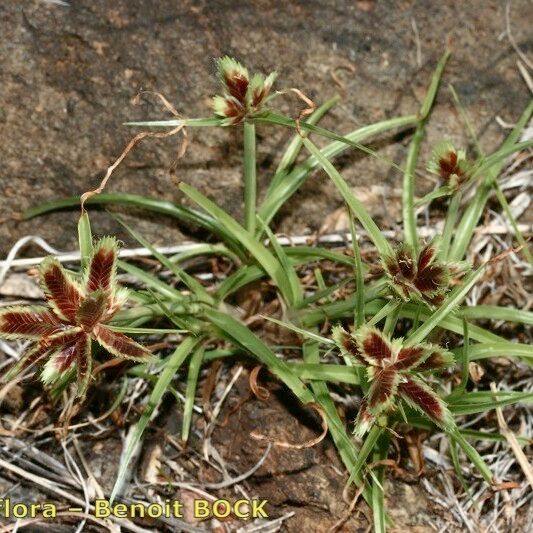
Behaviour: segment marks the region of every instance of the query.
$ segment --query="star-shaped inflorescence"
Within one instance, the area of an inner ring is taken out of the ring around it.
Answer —
[[[41,364],[45,361],[41,375],[42,382],[53,385],[75,369],[77,374],[78,396],[84,396],[90,380],[92,368],[92,356],[91,349],[93,340],[117,357],[145,362],[153,358],[150,351],[127,336],[111,329],[107,324],[127,300],[127,290],[118,287],[116,282],[117,254],[118,247],[115,238],[107,237],[99,241],[95,246],[82,279],[82,283],[78,283],[63,267],[55,257],[48,257],[42,263],[39,270],[41,285],[49,306],[24,306],[8,307],[0,312],[0,337],[8,339],[30,339],[36,342],[2,379],[7,381],[32,364]]]
[[[223,95],[216,95],[213,100],[213,107],[215,114],[226,119],[225,124],[237,124],[247,116],[259,111],[267,99],[277,75],[275,72],[266,77],[260,73],[256,73],[250,78],[247,69],[234,59],[226,56],[217,61],[218,74],[224,89]]]
[[[333,336],[342,353],[353,359],[355,363],[365,367],[371,385],[363,401],[355,423],[355,433],[360,436],[367,432],[379,416],[390,411],[397,405],[399,400],[403,400],[409,405],[427,416],[440,427],[449,428],[453,426],[453,419],[444,403],[425,382],[424,374],[440,371],[454,362],[452,354],[435,345],[425,343],[408,346],[403,345],[402,339],[391,340],[374,327],[363,326],[355,334],[351,334],[339,327],[334,329]]]
[[[390,279],[390,284],[401,297],[407,301],[412,299],[421,301],[431,306],[437,306],[441,304],[450,288],[451,276],[463,274],[469,265],[463,262],[459,263],[454,263],[437,260],[437,246],[433,243],[429,243],[421,248],[417,254],[412,247],[406,244],[402,244],[395,248],[393,255],[384,257],[383,261],[385,269]]]

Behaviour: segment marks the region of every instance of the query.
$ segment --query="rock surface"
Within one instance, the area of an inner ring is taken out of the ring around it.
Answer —
[[[446,84],[453,83],[469,113],[485,149],[493,149],[506,133],[494,120],[496,116],[513,123],[527,103],[529,95],[516,67],[516,55],[505,35],[505,4],[498,0],[441,1],[274,1],[234,2],[227,0],[164,2],[71,0],[68,7],[44,0],[25,1],[7,0],[0,7],[0,123],[2,127],[0,182],[0,253],[5,254],[20,236],[37,233],[61,250],[76,248],[76,210],[58,213],[32,221],[18,221],[21,212],[33,205],[93,188],[133,133],[122,125],[126,120],[169,116],[153,98],[143,100],[143,105],[133,106],[130,99],[141,89],[161,91],[186,116],[208,116],[209,98],[216,90],[213,59],[225,53],[235,56],[254,69],[279,71],[278,87],[298,87],[319,103],[339,90],[331,77],[334,71],[345,87],[346,96],[323,123],[341,133],[381,119],[418,111],[432,71],[448,39],[454,50],[428,131],[421,160],[428,158],[431,144],[446,136],[465,143],[466,137]],[[213,130],[203,129],[190,132],[191,144],[178,169],[178,178],[199,188],[236,216],[241,215],[241,132],[237,129]],[[162,140],[147,139],[131,153],[109,182],[108,191],[136,193],[182,202],[167,172],[175,154],[177,138]],[[326,215],[340,206],[340,199],[326,177],[318,172],[305,184],[276,220],[280,230],[288,232],[317,231]],[[385,163],[351,153],[337,163],[352,186],[378,185],[398,189],[402,176]],[[281,148],[291,133],[262,126],[259,131],[259,191],[264,191]],[[173,221],[139,212],[135,214],[136,227],[157,244],[177,243],[187,238],[188,229]],[[516,0],[512,3],[511,26],[516,41],[527,54],[532,45],[528,31],[531,9],[529,0]],[[409,136],[389,136],[379,146],[382,154],[402,164]],[[100,212],[93,217],[95,233],[116,232],[129,243],[128,238],[108,213]],[[301,104],[289,96],[275,105],[295,117]],[[395,223],[384,204],[375,211],[387,226]],[[432,184],[421,178],[420,188]],[[420,53],[417,59],[417,33]]]

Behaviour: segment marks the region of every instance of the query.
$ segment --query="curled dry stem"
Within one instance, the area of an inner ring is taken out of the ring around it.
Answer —
[[[504,250],[504,251],[497,255],[489,259],[487,263],[490,264],[498,263],[504,259],[508,256],[512,254],[520,252],[524,247],[524,245],[523,244],[516,247],[511,247]],[[530,242],[530,238],[529,237],[526,242]]]
[[[343,70],[347,71],[353,74],[357,71],[354,65],[348,62],[346,62],[333,67],[330,71],[330,75],[333,81],[338,87],[343,96],[346,95],[346,86],[340,78],[337,71]]]
[[[270,397],[269,391],[264,387],[258,384],[258,377],[260,370],[261,372],[262,366],[258,365],[253,368],[250,374],[249,380],[250,388],[254,395],[260,400],[265,401]]]
[[[291,92],[295,94],[301,100],[308,106],[300,111],[298,116],[295,120],[296,125],[296,129],[299,135],[303,137],[304,135],[300,127],[300,123],[305,117],[310,115],[314,112],[316,108],[316,104],[307,96],[300,90],[296,88],[290,88],[280,92],[277,94],[286,94],[287,92]]]
[[[183,140],[178,149],[176,157],[169,169],[169,173],[171,178],[174,183],[179,183],[176,173],[177,166],[179,161],[185,154],[189,143],[184,120],[184,122],[171,130],[166,132],[141,132],[133,137],[127,144],[117,159],[108,167],[104,176],[99,185],[96,189],[88,191],[82,194],[80,199],[81,203],[81,212],[85,212],[84,206],[86,201],[92,197],[101,193],[105,188],[113,172],[121,163],[132,149],[142,140],[147,137],[154,138],[166,138],[175,135],[181,131],[183,136]],[[140,96],[143,94],[151,94],[156,96],[162,103],[165,109],[169,111],[173,116],[181,118],[175,107],[160,93],[152,91],[141,91],[132,99],[134,106],[140,102]]]
[[[533,489],[533,469],[519,442],[515,435],[511,430],[508,425],[503,414],[501,407],[496,407],[495,409],[500,430],[508,442],[526,478],[532,489]],[[493,382],[489,385],[494,396],[494,400],[496,401],[498,392],[496,384]],[[492,487],[496,490],[504,490],[508,488],[505,484],[496,484]]]

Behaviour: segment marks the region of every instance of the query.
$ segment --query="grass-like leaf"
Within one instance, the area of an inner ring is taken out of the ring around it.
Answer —
[[[335,344],[333,340],[326,337],[321,336],[314,332],[306,329],[300,328],[292,324],[276,319],[272,317],[262,316],[264,319],[281,326],[292,331],[301,335],[305,338],[317,341],[317,342],[328,345],[333,345]]]
[[[290,289],[291,298],[288,302],[291,307],[299,306],[303,298],[303,290],[299,279],[295,270],[283,248],[275,235],[265,223],[259,218],[258,219],[260,223],[267,235],[283,270]]]
[[[403,180],[402,205],[403,222],[405,241],[408,244],[416,251],[418,244],[418,239],[416,225],[416,211],[414,205],[414,198],[416,169],[420,148],[428,118],[435,99],[445,65],[451,52],[447,49],[439,61],[434,73],[420,112],[420,118],[408,151]]]
[[[256,357],[260,363],[266,365],[272,373],[278,377],[295,395],[302,403],[314,402],[314,398],[312,394],[299,378],[295,376],[283,360],[277,358],[270,348],[245,326],[229,315],[213,309],[206,309],[205,314],[208,320],[214,325],[228,338],[235,342]]]
[[[462,196],[461,191],[456,191],[452,196],[447,210],[444,228],[441,239],[440,238],[439,253],[440,257],[444,260],[448,259],[448,254],[451,242],[459,214],[459,209]]]
[[[204,347],[200,344],[194,351],[190,359],[187,377],[187,383],[185,397],[185,401],[183,409],[183,417],[181,438],[183,442],[187,442],[191,426],[195,398],[198,378],[204,354]]]
[[[452,393],[454,395],[459,395],[463,394],[466,390],[469,378],[469,365],[471,356],[470,349],[470,341],[469,326],[467,320],[463,319],[463,348],[461,351],[461,360],[460,358],[462,376],[460,384],[456,387],[454,389]]]
[[[244,147],[243,151],[244,157],[244,167],[243,171],[244,183],[244,226],[252,236],[255,232],[256,202],[257,189],[256,176],[256,143],[255,124],[246,120],[243,125],[244,135]]]
[[[477,451],[463,436],[460,431],[456,429],[455,431],[449,433],[453,438],[459,445],[478,470],[483,477],[487,483],[491,484],[493,480],[492,474],[489,468],[486,463],[481,456]]]
[[[522,402],[533,403],[533,394],[529,393],[513,391],[499,391],[497,395],[498,399],[491,398],[490,391],[477,391],[475,392],[467,392],[451,399],[449,406],[450,411],[457,416],[475,414],[491,410],[496,407],[501,407]]]
[[[149,287],[151,287],[159,292],[162,296],[180,301],[183,301],[185,298],[180,292],[163,281],[142,269],[124,261],[119,260],[117,264],[120,269],[135,277],[144,283]]]
[[[377,442],[384,430],[380,425],[374,425],[370,430],[363,440],[363,443],[358,452],[355,464],[351,470],[347,485],[355,481],[361,483],[356,480],[361,479],[361,473],[369,456],[374,451]]]
[[[127,445],[121,457],[117,475],[113,489],[110,498],[111,503],[120,494],[124,488],[124,484],[128,481],[126,478],[129,471],[129,466],[135,450],[154,412],[167,390],[174,376],[187,357],[195,348],[202,339],[190,336],[184,338],[173,354],[167,362],[154,387],[142,414],[139,420],[132,429]]]
[[[460,313],[464,318],[471,320],[501,320],[511,322],[521,323],[527,325],[533,325],[533,312],[509,307],[496,306],[490,305],[477,305],[470,307],[465,307],[461,308]]]
[[[130,326],[114,326],[107,326],[111,330],[117,332],[129,334],[143,334],[152,335],[163,334],[161,335],[170,334],[180,334],[190,332],[186,329],[158,328],[146,328]]]
[[[274,177],[269,186],[269,189],[276,187],[279,178],[285,176],[287,172],[293,165],[303,145],[301,135],[297,132],[288,144],[288,145],[276,169]],[[324,117],[326,113],[340,101],[340,97],[336,95],[319,106],[305,121],[310,124],[316,124]]]
[[[372,507],[374,530],[377,533],[385,533],[387,526],[387,519],[385,509],[385,492],[384,488],[385,472],[384,466],[379,466],[371,471],[372,483]],[[377,444],[376,450],[373,455],[373,462],[379,462],[387,459],[389,444],[389,436],[386,434],[382,434]]]
[[[285,247],[284,252],[293,268],[300,265],[315,261],[325,259],[349,266],[353,266],[353,259],[347,256],[337,252],[318,247],[304,246],[298,246],[296,247]],[[263,269],[256,265],[246,265],[241,267],[225,279],[219,286],[216,293],[218,299],[223,300],[241,288],[268,275]]]
[[[347,278],[327,287],[325,287],[315,292],[311,295],[303,299],[303,300],[298,308],[304,309],[308,307],[312,304],[317,302],[322,299],[328,299],[333,293],[349,284],[351,280]],[[321,270],[315,269],[319,272]],[[364,295],[364,289],[362,293]]]
[[[416,344],[423,341],[429,334],[445,317],[457,307],[484,272],[484,264],[475,271],[466,276],[462,284],[454,289],[449,295],[445,302],[418,328],[408,337],[407,342],[410,345]]]
[[[210,304],[214,304],[214,299],[207,291],[200,282],[186,272],[164,255],[159,252],[151,243],[127,224],[119,217],[116,218],[124,228],[129,232],[131,236],[152,253],[159,261],[163,265],[167,268],[193,292],[200,301]]]
[[[471,490],[463,475],[459,459],[457,441],[452,437],[454,436],[449,435],[450,452],[450,456],[458,479],[465,493],[470,498],[468,499],[472,500]]]
[[[186,184],[182,183],[179,188],[188,196],[210,214],[217,219],[222,226],[252,255],[260,266],[265,270],[275,283],[286,301],[290,303],[292,296],[292,290],[291,285],[280,262],[268,251],[266,247],[225,212],[210,200],[195,189]]]
[[[365,309],[364,286],[364,278],[363,267],[359,245],[352,212],[348,208],[350,223],[350,228],[352,243],[352,247],[354,254],[354,263],[356,286],[356,294],[355,292],[356,302],[354,319],[354,323],[357,328],[361,327],[365,321]]]
[[[224,119],[216,117],[210,117],[206,118],[193,118],[175,119],[152,121],[131,121],[123,124],[127,126],[142,127],[157,127],[174,128],[181,125],[189,127],[216,127],[224,125]]]
[[[89,216],[87,212],[83,211],[78,222],[78,235],[80,254],[80,260],[81,268],[85,269],[88,261],[92,254],[93,245],[92,238],[92,234]]]
[[[344,383],[354,385],[359,385],[359,379],[355,368],[336,364],[302,363],[287,363],[289,368],[302,380],[321,381]],[[309,342],[304,343],[304,348]]]
[[[319,161],[312,156],[297,166],[288,173],[276,174],[272,180],[259,211],[259,216],[268,224],[287,200],[295,193],[309,175],[311,171],[319,167]],[[347,134],[345,138],[356,143],[391,130],[392,129],[408,127],[417,124],[417,115],[409,115],[404,117],[398,117],[366,126]],[[321,150],[321,154],[328,159],[332,158],[348,149],[349,145],[342,141],[334,141]]]
[[[501,342],[495,342],[475,344],[468,346],[468,360],[472,361],[494,357],[519,357],[533,360],[533,346],[529,345],[506,341]],[[465,359],[464,355],[465,347],[461,347],[453,350],[452,351],[457,358]]]
[[[325,138],[344,143],[373,157],[386,163],[397,170],[403,172],[403,169],[391,160],[381,155],[369,147],[353,141],[346,137],[321,127],[309,123],[303,122],[298,123],[294,120],[272,112],[270,112],[253,118],[254,122],[261,123],[267,123],[293,129],[298,129],[319,135]]]
[[[496,180],[502,169],[505,161],[501,159],[486,169],[486,175],[477,190],[472,202],[468,206],[459,223],[450,251],[449,258],[455,261],[461,260],[464,256],[475,230],[493,186],[493,182]],[[533,99],[527,107],[511,132],[503,144],[500,150],[506,150],[517,142],[522,131],[528,122],[533,112]]]
[[[132,194],[120,193],[102,193],[86,200],[85,205],[127,205],[166,215],[181,221],[197,225],[220,237],[238,256],[241,252],[241,248],[236,240],[218,224],[217,220],[204,213],[183,207],[171,202]],[[78,195],[57,200],[34,207],[24,212],[23,216],[26,220],[55,211],[79,206],[80,200]]]
[[[309,139],[304,139],[303,142],[305,146],[309,151],[319,162],[322,167],[334,183],[352,212],[357,218],[369,235],[381,255],[391,255],[392,252],[389,244],[372,218],[368,213],[362,202],[354,196],[346,182],[331,163]]]

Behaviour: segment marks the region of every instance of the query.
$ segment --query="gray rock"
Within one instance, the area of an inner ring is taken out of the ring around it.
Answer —
[[[33,205],[93,188],[134,132],[121,124],[128,120],[169,116],[153,98],[136,107],[130,101],[140,88],[162,92],[186,116],[208,116],[209,98],[216,90],[213,59],[228,52],[254,69],[279,71],[278,88],[298,87],[319,103],[339,90],[331,78],[332,69],[350,63],[356,72],[336,71],[346,87],[346,99],[323,121],[326,126],[342,133],[384,118],[417,111],[433,69],[449,38],[454,49],[422,152],[423,161],[429,157],[431,144],[447,136],[464,143],[466,138],[445,83],[454,83],[487,150],[496,147],[505,134],[493,119],[497,115],[512,123],[527,103],[528,93],[515,65],[517,55],[502,34],[505,28],[504,2],[493,0],[411,2],[331,0],[233,2],[226,0],[163,2],[70,0],[70,8],[42,1],[6,1],[0,7],[0,122],[2,129],[0,180],[0,253],[5,254],[19,236],[37,232],[59,249],[75,249],[77,211],[69,211],[26,222],[15,220],[21,212]],[[213,130],[191,130],[191,147],[177,169],[179,178],[199,188],[236,216],[241,216],[241,132],[237,129]],[[166,173],[175,155],[177,138],[145,141],[131,153],[110,181],[108,191],[143,194],[179,202],[183,200]],[[317,172],[275,219],[281,232],[317,231],[326,215],[340,206],[340,198],[325,176]],[[382,162],[351,153],[337,162],[351,186],[377,184],[400,187],[401,175]],[[180,242],[191,229],[174,221],[141,212],[133,214],[136,228],[159,245]],[[271,165],[291,133],[262,126],[259,130],[259,189],[263,192],[272,174]],[[528,19],[529,0],[515,0],[512,4],[512,25],[514,37],[525,52],[532,50]],[[402,163],[409,136],[390,135],[380,145],[382,154]],[[112,232],[131,242],[107,212],[94,212],[93,221],[95,234]],[[289,96],[275,104],[286,113],[296,117],[301,103]],[[412,20],[416,21],[420,38],[421,66],[418,62]],[[431,185],[420,179],[420,188]]]

